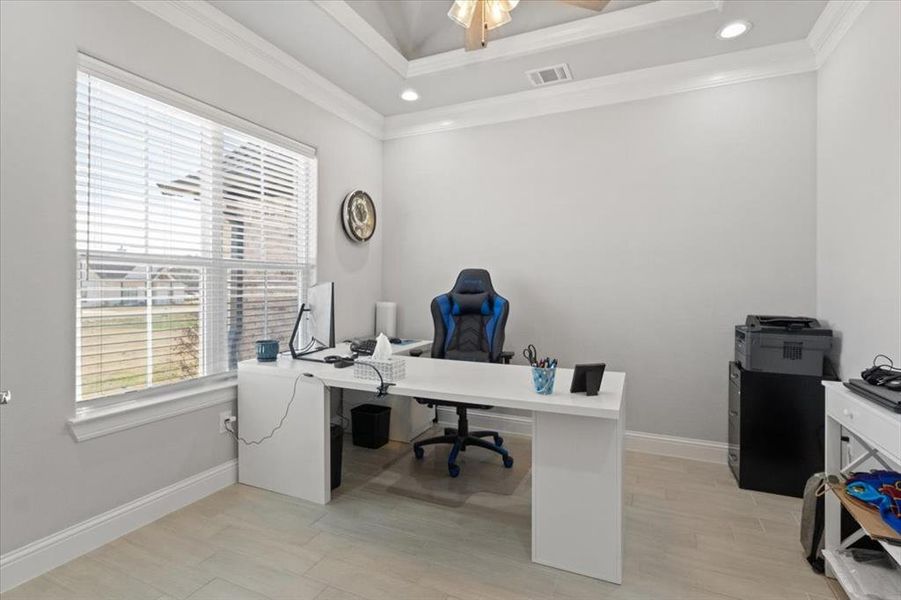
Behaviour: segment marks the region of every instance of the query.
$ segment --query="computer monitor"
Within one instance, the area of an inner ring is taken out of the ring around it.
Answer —
[[[302,304],[289,342],[289,347],[294,358],[299,358],[335,346],[334,307],[334,282],[324,282],[311,287],[308,291],[308,301]]]

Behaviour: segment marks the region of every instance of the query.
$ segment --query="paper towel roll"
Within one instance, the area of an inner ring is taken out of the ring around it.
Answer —
[[[375,321],[376,325],[375,329],[375,334],[383,333],[389,337],[396,337],[396,303],[392,302],[383,302],[381,301],[376,303],[376,317]]]

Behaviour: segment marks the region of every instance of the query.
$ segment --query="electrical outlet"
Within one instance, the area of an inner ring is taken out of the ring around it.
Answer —
[[[226,422],[230,420],[234,416],[232,411],[224,411],[219,413],[219,433],[227,433]]]

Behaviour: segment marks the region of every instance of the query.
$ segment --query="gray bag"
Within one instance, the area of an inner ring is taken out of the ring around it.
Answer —
[[[825,473],[815,473],[807,481],[804,488],[800,530],[800,540],[805,557],[815,571],[819,573],[824,573],[824,559],[822,553],[824,542],[825,501],[823,492],[825,491]]]

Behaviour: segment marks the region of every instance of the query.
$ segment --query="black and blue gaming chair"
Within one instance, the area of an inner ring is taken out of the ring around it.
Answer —
[[[509,363],[514,353],[503,351],[504,332],[509,310],[509,302],[494,290],[489,273],[483,269],[466,269],[461,271],[452,290],[433,299],[431,307],[435,333],[431,351],[431,358],[482,362]],[[505,468],[513,467],[513,459],[502,446],[503,440],[496,431],[468,431],[467,408],[488,409],[493,407],[438,400],[416,398],[417,402],[431,406],[455,406],[458,417],[458,428],[445,428],[445,435],[426,439],[415,443],[413,447],[416,458],[422,458],[424,454],[423,446],[437,444],[449,444],[453,446],[448,458],[448,469],[451,477],[459,476],[460,469],[456,462],[457,454],[470,446],[480,447],[501,454]],[[483,439],[488,437],[493,438],[493,444]]]

